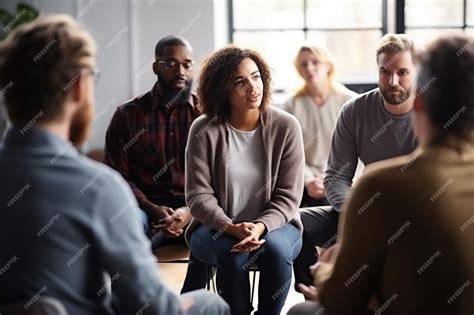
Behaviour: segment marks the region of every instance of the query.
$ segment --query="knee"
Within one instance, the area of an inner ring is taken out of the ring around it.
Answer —
[[[194,256],[199,260],[205,263],[210,264],[214,264],[217,260],[217,254],[213,247],[210,244],[206,231],[202,231],[196,230],[191,236],[189,244],[189,247],[192,254]]]
[[[287,261],[290,265],[298,254],[300,250],[301,246],[301,238],[299,237],[295,240],[290,239],[274,238],[268,238],[264,244],[261,250],[261,254],[262,258],[270,261],[274,260],[283,261]]]

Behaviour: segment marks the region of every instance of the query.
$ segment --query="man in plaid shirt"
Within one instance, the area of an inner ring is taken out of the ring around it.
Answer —
[[[189,128],[194,120],[200,115],[197,105],[196,95],[191,92],[193,71],[192,48],[188,41],[183,38],[175,36],[167,36],[160,40],[155,47],[155,61],[152,68],[158,79],[151,91],[137,97],[118,107],[107,130],[104,162],[121,173],[131,187],[143,211],[141,215],[146,232],[151,239],[154,248],[177,242],[184,242],[184,229],[192,219],[184,197],[184,154]],[[191,256],[188,272],[193,280],[187,277],[182,293],[205,286],[207,267]]]

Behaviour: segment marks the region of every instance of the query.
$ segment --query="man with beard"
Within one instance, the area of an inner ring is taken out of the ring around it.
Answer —
[[[185,202],[184,191],[184,154],[189,128],[194,120],[200,115],[196,97],[191,91],[193,71],[192,47],[186,39],[176,36],[168,36],[163,38],[156,44],[153,68],[158,80],[150,91],[118,107],[107,130],[104,162],[120,172],[130,185],[142,210],[141,219],[147,234],[151,239],[153,249],[175,243],[185,243],[183,231],[191,219],[190,211]],[[207,279],[207,266],[191,256],[186,280],[182,292],[204,287]]]
[[[150,251],[150,243],[136,219],[139,208],[130,188],[117,172],[78,153],[73,144],[80,145],[87,139],[94,110],[94,82],[96,59],[96,51],[93,39],[74,19],[66,15],[42,16],[31,22],[22,25],[0,43],[0,87],[5,93],[5,102],[12,125],[7,134],[4,147],[0,151],[0,207],[2,217],[0,221],[0,314],[44,314],[44,305],[57,305],[58,299],[69,314],[99,315],[106,314],[196,314],[204,309],[211,313],[229,314],[228,308],[221,298],[204,290],[188,293],[178,298],[165,287],[158,276],[156,262]]]
[[[326,189],[326,196],[332,207],[316,207],[302,210],[301,214],[304,227],[303,238],[303,247],[294,265],[296,284],[301,283],[307,286],[312,283],[312,277],[308,268],[317,261],[318,255],[315,246],[327,247],[335,242],[338,222],[341,207],[351,188],[353,179],[359,158],[366,165],[382,160],[410,153],[417,147],[417,141],[412,126],[412,110],[416,94],[413,90],[415,73],[414,58],[415,49],[413,43],[405,34],[387,34],[382,38],[376,54],[379,76],[379,87],[356,97],[346,103],[343,108],[338,119],[332,141],[330,154],[324,182]],[[367,208],[379,195],[375,194],[372,199],[367,200]],[[366,209],[360,209],[361,213]]]
[[[288,314],[295,315],[367,314],[368,304],[371,310],[370,314],[414,315],[423,314],[474,314],[474,253],[473,249],[474,229],[474,37],[464,34],[453,33],[444,35],[429,44],[417,58],[417,87],[419,92],[413,106],[413,119],[414,129],[422,150],[418,150],[412,154],[391,159],[372,164],[356,184],[343,207],[343,216],[336,247],[325,252],[314,269],[314,288],[307,288],[307,298],[314,301],[295,306]],[[373,199],[368,208],[367,201]]]

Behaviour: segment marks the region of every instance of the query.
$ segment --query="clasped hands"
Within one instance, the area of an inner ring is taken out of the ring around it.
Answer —
[[[183,233],[183,229],[190,222],[191,218],[192,218],[188,207],[181,207],[174,210],[170,207],[153,205],[153,206],[149,208],[151,216],[152,233],[163,233],[167,237],[177,237]]]
[[[241,241],[234,245],[230,252],[237,253],[250,252],[259,249],[266,240],[259,238],[264,234],[266,229],[264,224],[260,222],[255,223],[249,222],[244,222],[240,223],[234,224],[229,224],[226,229],[225,233]]]
[[[321,199],[325,197],[325,192],[324,181],[323,177],[315,177],[305,182],[305,187],[309,196],[310,197],[316,199]]]

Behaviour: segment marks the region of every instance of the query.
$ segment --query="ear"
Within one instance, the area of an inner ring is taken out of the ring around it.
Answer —
[[[87,89],[88,79],[87,75],[82,75],[82,73],[72,85],[70,90],[70,94],[71,100],[77,103],[81,103],[84,98],[86,97]]]
[[[158,70],[159,64],[156,60],[152,65],[153,71],[155,75],[158,75]]]

